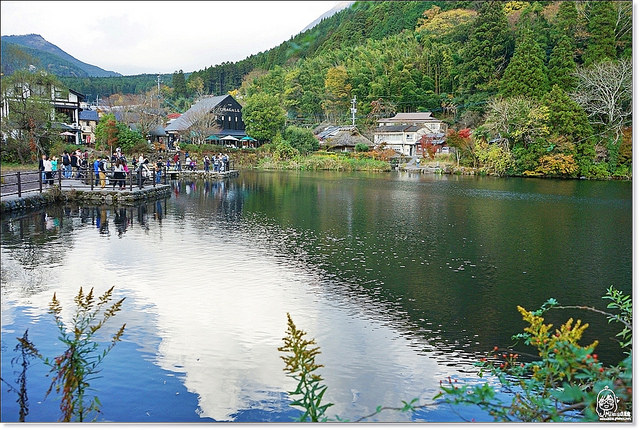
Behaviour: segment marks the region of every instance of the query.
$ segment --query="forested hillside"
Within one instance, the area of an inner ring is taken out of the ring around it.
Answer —
[[[358,126],[369,138],[377,118],[399,112],[430,111],[461,133],[449,135],[448,144],[457,147],[461,165],[481,166],[489,173],[542,176],[631,177],[632,1],[513,1],[419,2],[387,1],[383,2],[357,2],[277,47],[234,63],[229,62],[188,73],[180,71],[162,77],[162,94],[170,110],[185,111],[196,96],[232,92],[242,104],[254,106],[271,102],[284,110],[288,124],[310,127],[325,122],[337,123],[350,122],[350,102],[355,96]],[[135,77],[64,79],[68,86],[93,96],[155,90],[156,75],[143,75]]]
[[[422,110],[432,111],[462,134],[449,136],[448,144],[458,147],[463,163],[483,167],[490,173],[540,176],[631,177],[631,53],[632,19],[631,2],[568,2],[450,2],[443,5],[401,1],[405,9],[402,19],[383,20],[383,16],[393,10],[398,2],[356,3],[344,16],[351,13],[349,27],[362,29],[359,33],[336,31],[312,50],[313,54],[283,66],[275,65],[267,72],[253,71],[240,88],[239,96],[248,104],[253,97],[272,96],[287,112],[290,121],[312,126],[322,121],[347,122],[352,98],[357,98],[358,123],[365,132],[381,115]],[[413,26],[391,35],[384,35],[383,27],[391,32],[408,26],[412,11],[421,8]],[[473,128],[473,136],[467,135],[466,127]]]

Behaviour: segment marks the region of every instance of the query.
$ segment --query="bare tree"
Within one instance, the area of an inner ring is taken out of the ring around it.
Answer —
[[[206,142],[206,138],[211,135],[220,131],[221,130],[219,118],[222,114],[221,108],[216,108],[210,111],[205,109],[192,113],[190,120],[191,124],[188,129],[191,134],[194,143],[201,144]]]
[[[602,125],[605,133],[613,132],[617,141],[620,136],[622,128],[631,120],[632,112],[632,64],[630,60],[620,60],[618,61],[606,61],[595,64],[589,67],[581,67],[576,70],[575,75],[578,79],[576,89],[571,95],[573,99],[585,109],[592,123]]]

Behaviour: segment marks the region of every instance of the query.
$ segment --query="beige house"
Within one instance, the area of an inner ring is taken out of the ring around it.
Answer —
[[[379,145],[384,144],[402,155],[409,156],[413,156],[418,155],[418,149],[420,140],[425,134],[434,145],[441,145],[444,143],[447,130],[447,124],[433,117],[431,112],[417,112],[415,113],[399,113],[391,118],[385,118],[378,120],[378,125],[374,133],[374,144]]]
[[[93,110],[86,109],[79,112],[79,116],[81,133],[82,137],[82,143],[87,144],[94,144],[96,140],[95,133],[96,127],[99,121],[98,112]]]

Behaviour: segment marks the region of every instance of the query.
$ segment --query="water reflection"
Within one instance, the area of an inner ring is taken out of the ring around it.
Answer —
[[[608,281],[630,289],[630,201],[616,188],[591,191],[578,185],[541,188],[538,182],[473,181],[457,178],[428,180],[422,176],[329,174],[325,175],[246,173],[236,180],[172,182],[172,198],[130,207],[64,207],[2,221],[3,328],[12,323],[16,305],[29,306],[33,315],[43,315],[53,290],[61,297],[72,298],[79,285],[91,285],[100,291],[114,285],[126,296],[127,341],[135,344],[156,366],[180,377],[188,392],[197,394],[197,406],[176,395],[162,407],[197,411],[198,416],[222,420],[288,419],[294,415],[284,393],[295,388],[282,371],[283,364],[277,350],[286,331],[286,312],[321,346],[322,374],[329,388],[324,400],[337,404],[329,412],[352,419],[371,413],[379,405],[396,405],[415,396],[427,403],[438,390],[438,381],[449,376],[473,378],[472,361],[495,344],[505,345],[521,322],[514,305],[537,306],[552,295],[569,304],[599,304],[600,285],[587,289],[582,281],[618,270]],[[129,384],[143,390],[146,376],[128,370],[129,358],[119,357],[105,373],[116,371]],[[418,416],[382,414],[380,420],[458,420],[437,407]],[[122,386],[104,386],[115,399]],[[603,226],[602,213],[620,222]],[[594,325],[600,338],[609,336],[606,329]],[[56,266],[73,275],[73,281],[54,270]],[[145,419],[133,413],[123,419],[137,422]],[[513,197],[519,194],[534,194],[531,199]],[[482,419],[474,410],[468,418]],[[40,269],[44,276],[30,279]]]

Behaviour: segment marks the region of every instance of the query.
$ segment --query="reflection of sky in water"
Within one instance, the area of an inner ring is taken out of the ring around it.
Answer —
[[[79,286],[94,287],[98,294],[114,285],[117,296],[127,296],[123,310],[113,324],[127,322],[126,341],[137,343],[139,352],[155,352],[154,363],[167,371],[182,374],[187,390],[198,395],[199,416],[222,420],[239,419],[250,408],[278,410],[282,408],[283,392],[295,389],[295,381],[285,376],[278,348],[286,331],[286,312],[290,313],[297,326],[316,339],[322,351],[317,361],[325,366],[321,371],[328,387],[324,401],[335,403],[329,414],[353,419],[373,412],[378,405],[401,405],[402,401],[421,396],[421,401],[428,402],[438,390],[438,381],[457,371],[418,351],[425,348],[419,340],[408,338],[375,316],[375,309],[364,310],[362,304],[334,294],[340,286],[323,279],[302,263],[293,261],[267,244],[280,233],[261,227],[238,225],[235,231],[212,220],[193,223],[164,218],[161,225],[152,217],[146,218],[147,228],[134,221],[125,234],[118,236],[113,223],[114,213],[108,209],[100,214],[103,229],[107,216],[110,232],[99,234],[96,223],[85,229],[76,226],[61,253],[63,263],[35,269],[45,281],[45,289],[25,295],[23,291],[33,270],[24,270],[9,250],[3,248],[3,278],[2,327],[12,324],[14,306],[28,306],[33,317],[44,318],[53,290],[62,302],[66,319],[70,318],[71,302]],[[379,416],[380,420],[408,420],[411,416],[387,413]],[[131,374],[129,382],[144,381],[143,376]],[[126,364],[120,364],[120,370],[126,373]]]
[[[18,331],[25,317],[43,320],[53,291],[57,292],[67,313],[79,285],[101,292],[115,285],[117,295],[128,297],[117,321],[128,322],[123,344],[113,351],[105,374],[117,374],[118,380],[99,388],[117,412],[104,418],[125,421],[144,421],[148,415],[173,421],[198,421],[198,416],[220,420],[292,420],[286,394],[296,383],[284,374],[280,351],[288,311],[296,324],[319,342],[321,371],[328,387],[324,400],[335,404],[328,412],[351,420],[371,413],[378,405],[397,406],[415,397],[428,404],[446,377],[471,378],[474,354],[511,342],[511,336],[522,324],[514,305],[537,306],[551,296],[568,303],[600,304],[602,294],[594,278],[627,285],[630,263],[626,233],[631,205],[625,184],[456,178],[390,176],[390,181],[345,174],[285,180],[282,175],[260,174],[251,181],[249,172],[239,180],[203,185],[199,182],[181,183],[169,201],[121,210],[88,208],[53,212],[23,221],[24,240],[17,231],[18,222],[3,222],[2,275],[2,324],[4,342],[7,326]],[[456,412],[446,406],[410,414],[387,413],[376,417],[383,421],[461,421]],[[153,410],[138,411],[135,396],[120,400],[133,387],[154,400]],[[172,412],[177,398],[183,399],[180,411]],[[487,420],[475,411],[465,417]],[[168,396],[156,401],[156,392]],[[176,376],[185,386],[176,387]]]

